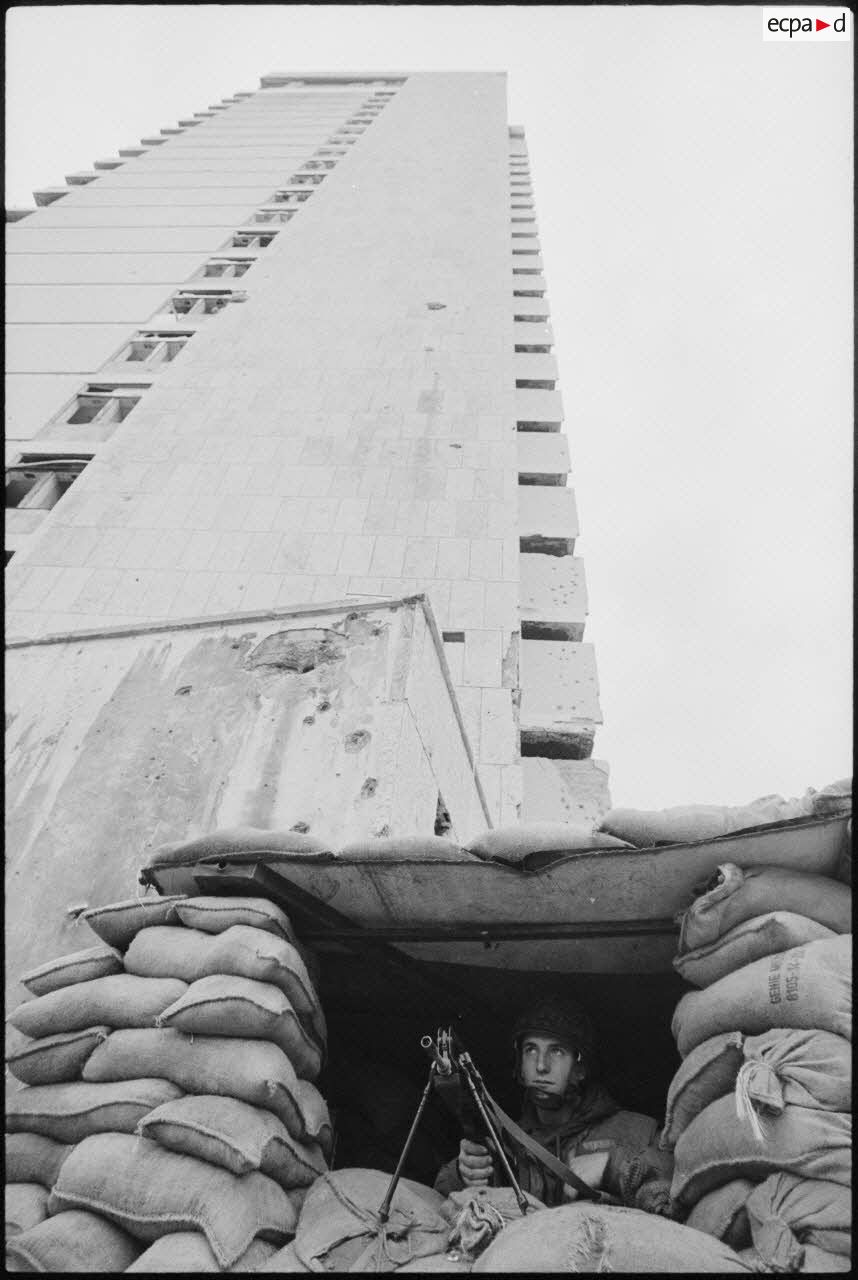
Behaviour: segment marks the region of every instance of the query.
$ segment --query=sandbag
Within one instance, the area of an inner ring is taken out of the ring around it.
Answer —
[[[827,1032],[805,1030],[777,1029],[749,1038],[737,1032],[724,1034],[703,1042],[688,1055],[674,1077],[668,1091],[665,1122],[658,1145],[669,1150],[696,1115],[718,1097],[736,1090],[738,1103],[744,1114],[750,1105],[758,1112],[782,1112],[786,1104],[841,1112],[851,1110],[851,1045],[844,1039]]]
[[[754,1248],[768,1269],[779,1272],[801,1270],[806,1245],[849,1258],[851,1251],[852,1200],[850,1188],[786,1173],[777,1173],[753,1189],[747,1201],[746,1208]]]
[[[155,1021],[157,1027],[173,1027],[188,1034],[206,1034],[268,1040],[278,1045],[290,1059],[298,1076],[310,1080],[316,1079],[322,1066],[322,1053],[314,1039],[307,1035],[291,1004],[280,988],[270,983],[224,974],[216,974],[191,983],[181,998],[164,1010]]]
[[[126,1271],[130,1272],[163,1273],[184,1273],[220,1272],[218,1261],[202,1232],[181,1231],[162,1236],[147,1248]],[[255,1239],[246,1251],[229,1267],[232,1272],[255,1272],[278,1252],[276,1246],[261,1239]]]
[[[176,905],[176,914],[182,925],[209,933],[221,933],[234,925],[243,925],[258,928],[283,938],[295,947],[297,943],[289,918],[276,904],[265,898],[209,896],[197,896],[184,899]]]
[[[156,1072],[186,1093],[226,1095],[269,1110],[280,1118],[291,1135],[299,1141],[316,1140],[324,1145],[315,1130],[322,1127],[321,1115],[327,1116],[327,1108],[312,1083],[298,1081],[289,1059],[277,1046],[266,1042],[214,1036],[190,1037],[172,1029],[118,1030],[93,1052],[84,1068],[84,1079],[91,1082],[132,1080],[141,1073]],[[307,1103],[317,1104],[319,1114],[312,1113],[305,1118]]]
[[[290,1242],[258,1267],[259,1272],[275,1272],[281,1274],[309,1273],[309,1268],[304,1266],[298,1259],[294,1247],[294,1242]]]
[[[41,996],[75,983],[86,981],[122,972],[123,966],[121,954],[111,946],[102,944],[45,962],[21,977],[22,984],[35,996]]]
[[[611,835],[594,832],[590,827],[556,822],[532,822],[491,829],[470,840],[466,847],[468,853],[485,860],[497,860],[514,866],[535,854],[565,854],[609,848],[631,848],[628,843]]]
[[[81,1070],[94,1048],[110,1034],[110,1027],[102,1025],[29,1041],[24,1045],[8,1054],[6,1060],[9,1071],[20,1081],[32,1085],[55,1083],[74,1080],[80,1077]]]
[[[336,856],[339,861],[410,861],[451,863],[474,862],[474,855],[446,838],[426,835],[374,837],[350,841],[337,851]]]
[[[672,1029],[680,1055],[684,1057],[701,1042],[723,1032],[739,1030],[749,1034],[758,1034],[774,1028],[792,1027],[824,1030],[851,1040],[851,934],[808,944],[758,960],[718,980],[703,990],[686,993],[677,1004],[672,1021]]]
[[[808,791],[801,799],[785,799],[778,795],[765,796],[742,806],[710,805],[675,806],[653,811],[625,808],[611,809],[599,822],[597,830],[610,833],[638,847],[653,847],[657,845],[691,843],[718,838],[748,828],[812,816],[812,792]]]
[[[776,911],[788,911],[815,921],[840,934],[851,932],[851,888],[831,877],[774,866],[761,866],[742,869],[729,862],[718,867],[719,883],[698,898],[678,918],[680,924],[679,953],[683,954],[713,942],[746,920]]]
[[[325,1173],[311,1186],[301,1213],[294,1240],[295,1255],[302,1264],[312,1270],[367,1270],[392,1271],[396,1266],[444,1250],[449,1229],[448,1225],[423,1197],[401,1182],[397,1186],[391,1203],[389,1219],[383,1231],[377,1214],[389,1187],[391,1174],[368,1169],[351,1168]]]
[[[661,1150],[672,1151],[680,1135],[696,1116],[715,1099],[729,1093],[734,1089],[739,1070],[744,1061],[743,1049],[744,1037],[741,1032],[726,1032],[706,1040],[692,1050],[685,1059],[671,1081],[666,1100],[665,1119],[657,1141]]]
[[[326,1101],[311,1082],[298,1079],[295,1086],[294,1094],[301,1113],[303,1132],[298,1136],[304,1141],[312,1141],[318,1143],[326,1157],[330,1156],[333,1145],[333,1131]]]
[[[472,1269],[472,1262],[463,1260],[458,1254],[446,1252],[428,1256],[400,1266],[395,1269],[397,1273],[469,1273]]]
[[[325,1026],[318,1000],[303,961],[293,945],[263,930],[243,925],[235,925],[216,935],[183,927],[162,926],[142,930],[131,944],[125,957],[127,972],[151,978],[180,977],[190,984],[208,976],[225,974],[274,984],[285,994],[307,1029],[323,1044],[325,1036]]]
[[[169,895],[155,898],[134,899],[90,909],[81,913],[79,919],[84,920],[103,942],[123,952],[138,931],[144,927],[171,923],[177,919],[175,911],[177,903],[184,900],[185,895]]]
[[[815,793],[812,799],[812,809],[814,816],[829,817],[852,813],[852,778],[848,777],[829,784]]]
[[[39,1183],[15,1182],[7,1179],[5,1189],[5,1240],[32,1228],[47,1217],[48,1190]]]
[[[735,926],[714,941],[675,957],[673,961],[674,968],[684,980],[700,988],[705,987],[734,971],[764,956],[776,954],[803,944],[836,936],[834,931],[806,917],[790,912],[777,911],[753,917]]]
[[[132,1134],[139,1120],[155,1107],[180,1096],[180,1090],[167,1079],[135,1077],[118,1083],[97,1083],[79,1082],[29,1087],[6,1096],[6,1130],[11,1133],[40,1134],[60,1143],[78,1143],[90,1135],[113,1131]]]
[[[671,1188],[671,1196],[686,1208],[694,1205],[703,1195],[726,1182],[740,1177],[760,1181],[777,1172],[790,1172],[805,1178],[848,1185],[851,1177],[851,1114],[787,1105],[781,1114],[770,1114],[762,1118],[762,1141],[738,1114],[733,1095],[727,1095],[712,1102],[688,1126],[676,1142],[674,1173]]]
[[[803,1256],[799,1271],[803,1274],[814,1273],[829,1274],[835,1272],[846,1272],[851,1271],[851,1257],[832,1253],[806,1244],[803,1248]]]
[[[537,1212],[507,1226],[476,1261],[471,1273],[602,1272],[748,1272],[752,1268],[719,1239],[675,1222],[634,1209],[613,1206],[572,1204]]]
[[[236,827],[223,829],[192,839],[162,844],[151,853],[146,868],[190,866],[198,862],[272,863],[294,860],[296,854],[317,860],[328,860],[333,856],[327,843],[308,834],[291,831],[278,831],[249,827]]]
[[[82,1211],[59,1212],[7,1243],[6,1261],[8,1270],[59,1273],[117,1273],[127,1269],[140,1252],[140,1247],[132,1237],[99,1214]]]
[[[39,1183],[47,1188],[52,1188],[63,1161],[72,1149],[70,1144],[61,1143],[37,1133],[22,1131],[14,1133],[7,1133],[5,1137],[5,1177],[10,1182]]]
[[[207,1160],[238,1176],[253,1171],[260,1171],[271,1177],[287,1190],[308,1186],[328,1167],[317,1143],[300,1143],[290,1136],[284,1124],[271,1112],[228,1097],[212,1095],[190,1095],[156,1108],[140,1121],[136,1132],[170,1150]]]
[[[751,1235],[746,1209],[746,1201],[756,1185],[748,1179],[738,1178],[725,1183],[702,1196],[694,1206],[686,1220],[687,1226],[717,1237],[730,1247],[738,1251],[751,1245]]]
[[[124,973],[78,983],[22,1003],[9,1015],[8,1020],[18,1031],[35,1038],[46,1037],[105,1024],[109,1027],[141,1027],[152,1026],[156,1017],[184,994],[188,984],[175,978],[155,978],[134,976]]]
[[[240,1178],[208,1163],[165,1150],[154,1142],[120,1133],[107,1133],[84,1139],[64,1162],[49,1201],[49,1213],[76,1208],[97,1211],[143,1242],[151,1242],[170,1233],[183,1230],[203,1232],[222,1269],[231,1267],[257,1236],[282,1245],[295,1228],[295,1213],[284,1191],[261,1173],[250,1173]]]

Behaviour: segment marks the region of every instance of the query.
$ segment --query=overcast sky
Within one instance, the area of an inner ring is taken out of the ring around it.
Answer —
[[[526,129],[570,442],[590,600],[587,640],[595,643],[604,718],[594,755],[610,762],[613,804],[648,808],[689,803],[740,803],[773,791],[789,797],[851,773],[852,44],[766,43],[758,6],[61,6],[17,7],[7,14],[7,206],[32,206],[32,193],[235,91],[257,89],[260,75],[272,70],[507,70],[510,121]]]

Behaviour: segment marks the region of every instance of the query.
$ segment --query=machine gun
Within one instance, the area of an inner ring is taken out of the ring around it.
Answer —
[[[497,1154],[505,1175],[513,1189],[522,1215],[526,1215],[534,1207],[528,1203],[514,1172],[500,1133],[505,1132],[582,1198],[601,1200],[600,1195],[510,1119],[488,1092],[478,1068],[453,1029],[438,1028],[434,1039],[428,1035],[421,1037],[421,1047],[430,1059],[429,1076],[407,1138],[379,1213],[381,1224],[387,1221],[393,1196],[420,1120],[433,1088],[459,1119],[465,1138],[482,1142]]]

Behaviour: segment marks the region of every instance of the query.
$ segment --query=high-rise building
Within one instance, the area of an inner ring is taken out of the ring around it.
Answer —
[[[608,807],[606,766],[590,758],[600,713],[593,647],[583,640],[586,604],[582,562],[574,555],[577,519],[525,138],[522,128],[508,125],[503,73],[268,74],[257,91],[235,94],[36,194],[36,211],[11,211],[8,232],[6,533],[8,634],[13,639],[332,601],[390,599],[424,591],[430,600],[493,820],[594,820]]]

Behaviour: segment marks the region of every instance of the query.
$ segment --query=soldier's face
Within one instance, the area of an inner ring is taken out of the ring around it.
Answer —
[[[577,1086],[583,1079],[584,1073],[580,1054],[565,1044],[549,1037],[537,1035],[527,1035],[521,1044],[521,1080],[538,1105],[543,1099],[549,1103],[564,1096],[570,1084]]]

